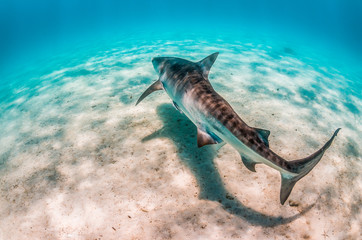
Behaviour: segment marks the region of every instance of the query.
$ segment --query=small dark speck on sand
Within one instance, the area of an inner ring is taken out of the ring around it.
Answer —
[[[128,218],[130,218],[132,217],[128,215]]]
[[[299,206],[299,202],[291,200],[289,200],[289,205],[292,207],[298,207]]]
[[[113,227],[111,228],[115,231],[117,230]]]
[[[226,198],[230,200],[234,200],[234,197],[229,194],[226,194]]]
[[[305,239],[310,239],[310,236],[307,234],[303,234],[302,238]]]

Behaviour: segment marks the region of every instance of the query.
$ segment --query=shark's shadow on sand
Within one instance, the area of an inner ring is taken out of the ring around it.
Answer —
[[[163,128],[142,139],[143,142],[156,138],[161,138],[166,137],[171,139],[177,148],[178,155],[185,165],[191,169],[197,180],[200,190],[200,198],[219,202],[226,211],[243,219],[254,225],[258,225],[266,227],[271,227],[288,223],[293,221],[309,211],[313,206],[312,204],[300,213],[293,216],[285,218],[280,216],[276,217],[260,213],[244,205],[239,201],[230,193],[224,187],[221,176],[215,166],[213,161],[217,153],[211,146],[207,146],[200,148],[197,147],[196,134],[197,130],[193,123],[185,116],[181,114],[170,104],[163,104],[157,107],[157,113],[163,122]]]

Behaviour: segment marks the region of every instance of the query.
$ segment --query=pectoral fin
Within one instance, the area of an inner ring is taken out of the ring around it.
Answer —
[[[146,97],[153,92],[159,90],[163,90],[163,86],[160,80],[157,80],[157,81],[153,83],[150,87],[148,87],[146,91],[141,95],[136,104],[137,105]]]
[[[242,160],[244,164],[250,171],[255,172],[256,172],[255,167],[255,165],[258,163],[254,161],[247,158],[243,156],[241,156]]]
[[[197,141],[198,147],[202,147],[206,145],[213,144],[217,144],[222,142],[222,140],[215,135],[210,135],[210,134],[206,132],[201,130],[198,127],[197,132]]]

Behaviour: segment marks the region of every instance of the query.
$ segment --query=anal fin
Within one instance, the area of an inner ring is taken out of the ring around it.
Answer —
[[[244,164],[250,171],[255,172],[256,172],[255,167],[255,165],[258,163],[246,157],[242,156],[241,157],[241,158]]]

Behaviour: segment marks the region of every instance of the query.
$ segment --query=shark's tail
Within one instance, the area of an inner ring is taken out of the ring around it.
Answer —
[[[333,140],[337,135],[340,129],[339,127],[334,133],[330,140],[320,149],[318,151],[306,158],[300,159],[301,160],[289,161],[288,163],[293,171],[294,172],[299,174],[296,176],[291,176],[286,173],[281,173],[281,182],[280,201],[282,205],[283,205],[289,196],[296,182],[302,178],[306,175],[315,167],[322,157],[325,152],[330,146]]]

